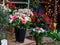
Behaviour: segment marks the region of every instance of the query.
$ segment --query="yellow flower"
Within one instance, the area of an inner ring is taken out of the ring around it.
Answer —
[[[55,33],[57,33],[57,30],[52,31]]]
[[[54,22],[54,26],[56,29],[57,23]]]

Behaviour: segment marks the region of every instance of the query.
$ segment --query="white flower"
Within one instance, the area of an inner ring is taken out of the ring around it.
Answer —
[[[23,11],[23,9],[18,9],[19,12]]]
[[[43,30],[45,29],[41,28],[39,29]]]
[[[42,32],[45,32],[45,30],[42,30]]]
[[[24,9],[25,12],[28,12],[28,9]]]
[[[9,19],[10,20],[9,23],[12,23],[13,20]]]
[[[41,31],[38,31],[38,33],[41,33]]]
[[[23,20],[23,18],[19,16],[19,19]]]
[[[44,32],[46,31],[42,28],[40,28],[42,32]]]
[[[12,11],[14,12],[18,11],[16,10]]]
[[[29,18],[30,17],[25,17],[25,21],[26,19],[28,22]]]
[[[15,12],[15,15],[19,15],[20,13],[19,12]]]
[[[9,12],[11,12],[11,9],[9,9]]]
[[[9,15],[10,19],[12,16],[13,15]]]
[[[36,31],[34,28],[33,31]]]

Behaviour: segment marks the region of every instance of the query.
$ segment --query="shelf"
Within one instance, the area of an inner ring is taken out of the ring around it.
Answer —
[[[28,2],[16,2],[12,1],[11,3],[20,4],[28,4]]]

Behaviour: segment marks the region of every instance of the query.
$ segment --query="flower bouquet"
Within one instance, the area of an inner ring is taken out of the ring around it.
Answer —
[[[31,19],[33,16],[33,14],[31,10],[27,9],[17,9],[19,10],[14,10],[13,13],[13,15],[10,15],[9,21],[10,25],[14,27],[15,29],[16,37],[16,41],[20,42],[24,42],[25,32],[26,34],[26,28],[29,28],[32,23],[31,24]],[[22,33],[23,33],[23,34],[22,35]]]
[[[36,27],[38,28],[34,28],[31,32],[32,37],[33,36],[36,43],[36,45],[42,45],[42,39],[46,31],[47,30],[42,29],[44,28]]]
[[[53,19],[52,19],[46,14],[42,14],[38,13],[38,15],[35,11],[33,12],[34,16],[31,20],[33,24],[32,27],[42,27],[43,29],[50,30],[54,28],[53,25]]]
[[[21,29],[29,27],[30,24],[33,24],[31,23],[31,19],[33,16],[33,12],[32,14],[31,10],[25,9],[17,9],[19,10],[15,10],[13,11],[13,15],[10,15],[9,22],[13,27],[21,28]]]

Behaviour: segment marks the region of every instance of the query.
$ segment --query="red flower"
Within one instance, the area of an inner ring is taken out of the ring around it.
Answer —
[[[15,9],[17,7],[15,5],[11,5],[11,7],[9,8]]]
[[[36,12],[33,12],[34,16],[35,18],[36,16]]]
[[[37,23],[40,23],[40,20],[38,18]]]
[[[49,19],[50,24],[52,21],[52,19]]]
[[[32,19],[31,17],[31,22],[34,22],[35,18],[34,16]]]
[[[52,25],[50,26],[49,27],[50,30],[54,30],[54,25]]]
[[[34,23],[34,26],[36,26],[36,23]]]
[[[9,2],[7,2],[5,3],[11,5],[13,3]]]
[[[49,20],[46,20],[46,23],[50,23]]]
[[[45,14],[44,14],[44,18],[50,18]]]
[[[38,16],[42,16],[42,14],[38,14]]]

